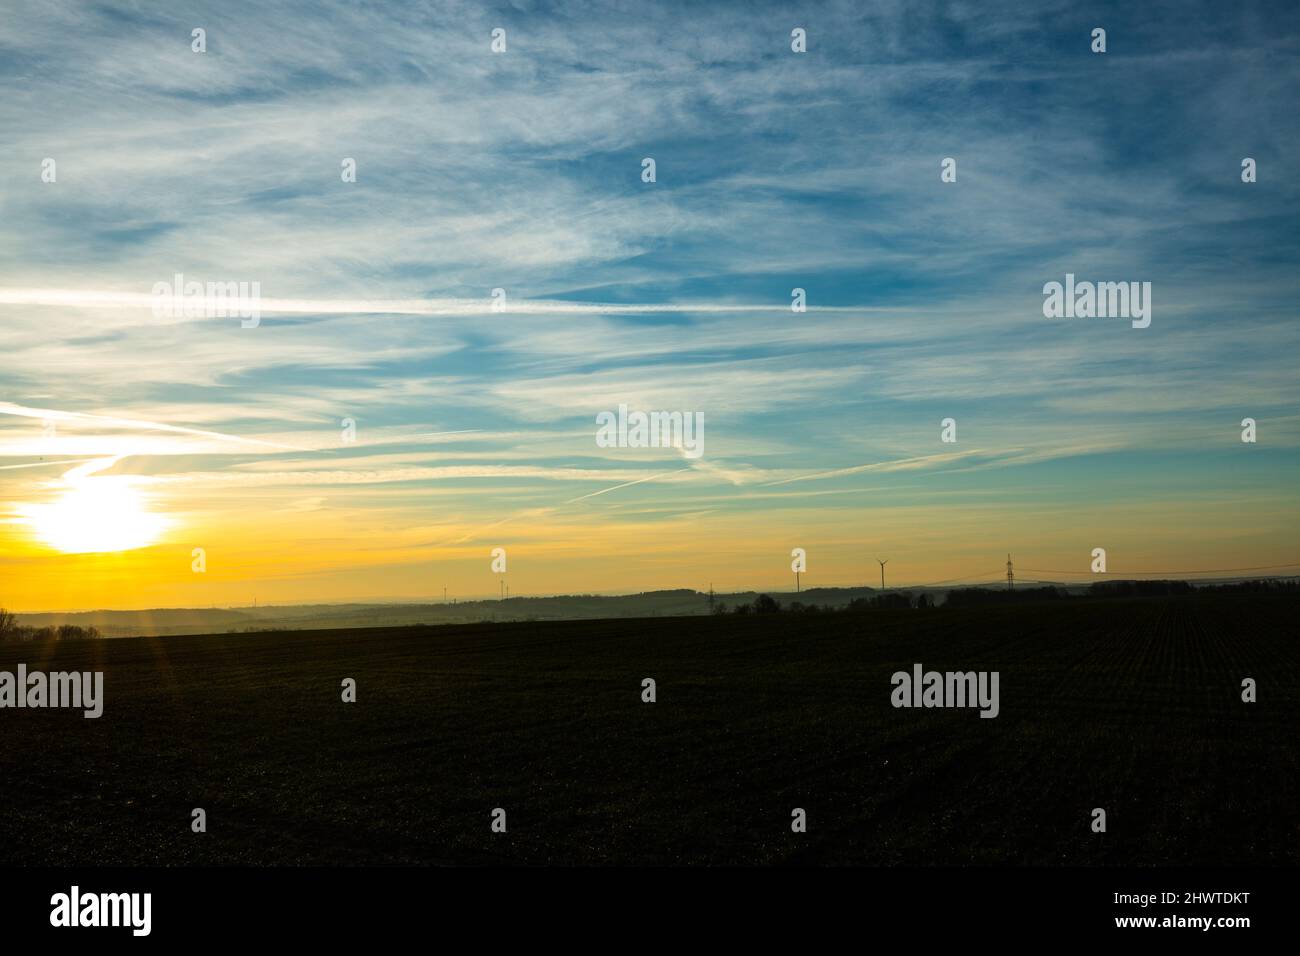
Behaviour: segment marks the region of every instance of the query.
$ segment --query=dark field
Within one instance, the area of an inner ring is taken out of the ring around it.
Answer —
[[[1232,596],[826,615],[618,620],[0,645],[0,669],[105,670],[105,712],[97,721],[68,710],[0,710],[0,862],[11,864],[567,864],[752,863],[987,864],[1297,864],[1300,860],[1298,600],[1286,597]],[[977,710],[893,709],[890,675],[917,662],[932,670],[1000,670],[1000,717],[980,720]],[[658,703],[640,702],[642,677],[658,680]],[[790,832],[791,808],[807,809],[808,833]],[[508,810],[508,833],[489,831],[494,806]],[[190,832],[193,807],[207,809],[208,833]],[[1108,833],[1089,831],[1093,807],[1106,808]],[[358,703],[341,703],[340,681],[356,678]],[[1258,681],[1258,703],[1240,701],[1244,677]]]

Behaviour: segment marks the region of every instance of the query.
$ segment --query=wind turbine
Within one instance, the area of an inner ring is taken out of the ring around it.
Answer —
[[[884,566],[888,563],[888,559],[883,560],[877,559],[881,567],[881,586],[882,592],[885,588],[885,579]]]

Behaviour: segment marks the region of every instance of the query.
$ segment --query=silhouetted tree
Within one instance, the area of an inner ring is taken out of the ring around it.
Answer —
[[[1119,596],[1123,597],[1140,596],[1155,596],[1189,594],[1194,590],[1190,582],[1179,580],[1118,580],[1094,583],[1089,587],[1089,596]]]
[[[1050,586],[1032,588],[1018,588],[1014,590],[979,588],[963,588],[947,592],[945,604],[950,607],[960,607],[1015,603],[1029,603],[1062,599],[1067,596],[1066,592]]]

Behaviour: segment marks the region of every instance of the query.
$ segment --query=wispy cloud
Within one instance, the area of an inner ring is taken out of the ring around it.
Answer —
[[[1133,499],[1185,501],[1184,520],[1205,513],[1194,493],[1248,501],[1234,512],[1241,537],[1271,548],[1300,450],[1295,216],[1300,183],[1286,171],[1300,148],[1300,15],[1290,3],[1247,8],[1101,5],[1095,13],[1112,24],[1112,53],[1093,57],[1068,4],[828,3],[800,11],[810,52],[789,52],[790,13],[751,4],[653,4],[625,10],[589,1],[490,8],[468,2],[167,4],[17,0],[0,23],[0,124],[7,144],[0,154],[0,508],[38,494],[48,466],[117,457],[113,473],[151,476],[162,502],[215,529],[251,517],[280,561],[294,562],[294,539],[331,529],[331,567],[345,567],[349,534],[401,541],[389,570],[423,582],[432,546],[474,547],[479,527],[565,548],[585,534],[643,541],[646,521],[673,528],[654,545],[693,555],[692,520],[722,535],[884,534],[891,522],[854,523],[852,509],[883,503],[938,534],[932,506],[969,507],[962,534],[1000,538],[1007,523],[994,505],[1055,495],[1107,514]],[[1066,275],[1154,283],[1153,325],[1043,319],[1041,287]],[[672,449],[598,448],[594,416],[620,405],[703,414],[708,453],[685,468]],[[154,317],[151,288],[179,273],[198,281],[261,283],[260,326],[242,329],[238,319]],[[1242,418],[1257,418],[1262,438],[1242,469]],[[1243,156],[1260,162],[1258,183],[1239,182]],[[490,30],[508,31],[509,53],[490,53]],[[940,183],[939,161],[957,158],[958,182]],[[190,29],[207,29],[208,53],[190,52]],[[940,421],[957,420],[957,445],[940,441]],[[41,182],[43,159],[57,162],[57,182]],[[640,179],[645,157],[656,160],[657,182]],[[357,182],[341,180],[343,160],[356,160]],[[794,289],[805,290],[808,311],[791,311]],[[624,547],[620,567],[644,571]]]

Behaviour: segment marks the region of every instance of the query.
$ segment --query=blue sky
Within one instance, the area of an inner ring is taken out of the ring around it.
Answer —
[[[1116,568],[1268,566],[1297,560],[1297,183],[1300,17],[1294,4],[995,4],[857,3],[805,5],[409,4],[14,3],[0,29],[0,349],[0,568],[32,580],[77,567],[88,591],[44,597],[83,606],[131,583],[120,604],[233,602],[255,587],[275,598],[421,596],[449,581],[464,593],[494,593],[486,549],[513,547],[520,592],[785,585],[790,547],[805,546],[817,584],[864,581],[877,552],[892,554],[903,584],[996,570],[1008,549],[1045,568],[1086,568],[1089,548],[1111,544]],[[154,582],[39,549],[20,506],[61,495],[60,466],[38,467],[48,461],[116,458],[106,474],[133,476],[173,527],[147,557]],[[263,299],[305,302],[248,330],[228,318],[159,322],[136,298],[178,272],[202,280],[260,281]],[[703,412],[708,451],[694,462],[669,449],[598,449],[594,416],[619,406]],[[1152,283],[1154,321],[1044,319],[1042,285],[1065,277]],[[202,581],[162,573],[207,540],[238,559]],[[1244,416],[1260,422],[1256,445],[1239,441]],[[958,420],[958,442],[939,442],[942,418]],[[793,287],[807,289],[809,312],[789,311]],[[808,53],[790,51],[792,28],[807,29]],[[1107,29],[1107,53],[1090,52],[1092,28]],[[939,181],[944,157],[957,159],[957,182]],[[1257,160],[1258,182],[1241,182],[1242,158]],[[356,420],[357,442],[339,443],[342,419]],[[506,289],[508,311],[490,311],[491,289]],[[207,53],[190,51],[194,27],[207,30]],[[357,183],[340,181],[342,159],[356,159]],[[642,158],[656,159],[657,182],[641,182]],[[44,158],[57,160],[57,182],[40,181]],[[495,27],[506,29],[507,52],[490,52]]]

